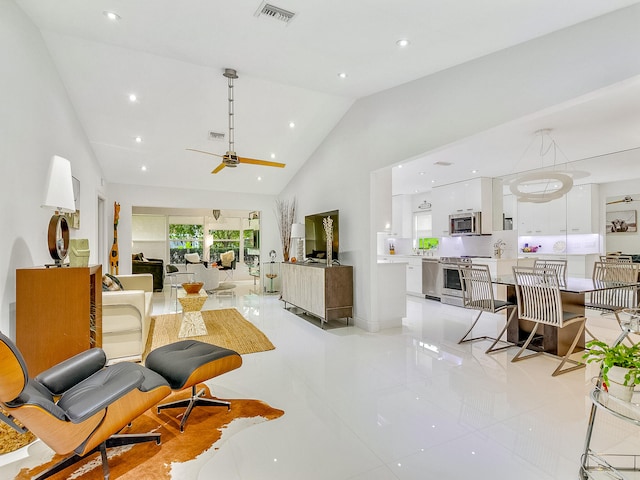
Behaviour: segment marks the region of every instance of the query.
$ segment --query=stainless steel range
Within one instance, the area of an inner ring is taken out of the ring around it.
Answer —
[[[462,296],[462,287],[459,275],[457,267],[461,264],[468,264],[472,263],[472,259],[467,257],[440,257],[440,263],[442,270],[442,278],[441,303],[459,306],[464,306]]]

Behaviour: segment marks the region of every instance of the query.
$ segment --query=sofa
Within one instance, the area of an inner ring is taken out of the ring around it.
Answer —
[[[143,274],[121,275],[115,276],[124,289],[115,291],[102,291],[102,347],[105,352],[110,363],[124,360],[131,361],[141,361],[148,337],[152,310],[153,284],[154,278],[151,273]]]
[[[150,273],[153,277],[153,291],[157,291],[159,292],[163,290],[164,280],[164,262],[162,259],[146,258],[143,253],[132,254],[132,274],[143,274]]]

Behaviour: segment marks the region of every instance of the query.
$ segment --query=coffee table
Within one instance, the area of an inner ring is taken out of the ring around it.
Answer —
[[[188,294],[182,288],[178,292],[178,300],[182,306],[183,313],[181,327],[177,338],[181,338],[204,335],[208,333],[206,329],[202,315],[201,310],[208,297],[206,292],[202,290],[195,294]]]

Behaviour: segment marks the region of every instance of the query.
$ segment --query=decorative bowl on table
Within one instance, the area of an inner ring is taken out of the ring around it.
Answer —
[[[196,294],[200,291],[204,284],[203,282],[191,282],[187,283],[182,283],[182,286],[184,290],[185,290],[187,294]]]

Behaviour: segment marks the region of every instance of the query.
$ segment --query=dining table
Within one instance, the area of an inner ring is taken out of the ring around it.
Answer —
[[[585,315],[587,302],[587,295],[594,292],[623,288],[640,288],[640,283],[630,283],[596,280],[591,278],[575,277],[568,277],[560,281],[561,298],[563,311]],[[544,325],[540,340],[531,344],[533,348],[555,355],[564,356],[568,350],[581,324],[577,323],[560,328],[550,325]],[[522,319],[518,319],[510,324],[507,330],[507,340],[514,344],[522,344],[535,325],[534,322]],[[507,275],[499,275],[492,279],[493,284],[506,286],[506,298],[499,298],[517,305],[516,285],[515,278],[511,273]],[[585,335],[583,331],[575,350],[585,349]]]

